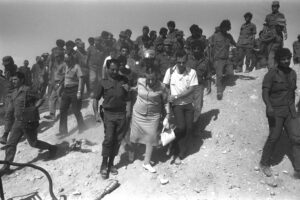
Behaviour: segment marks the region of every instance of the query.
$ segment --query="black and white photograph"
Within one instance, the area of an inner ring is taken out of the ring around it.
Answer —
[[[300,200],[300,14],[300,0],[0,0],[0,200],[217,200]]]

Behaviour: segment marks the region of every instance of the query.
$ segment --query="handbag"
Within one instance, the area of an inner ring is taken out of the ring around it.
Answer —
[[[165,146],[171,142],[176,138],[174,131],[174,129],[170,128],[171,129],[167,129],[163,128],[160,136],[161,138],[161,142],[163,146]]]

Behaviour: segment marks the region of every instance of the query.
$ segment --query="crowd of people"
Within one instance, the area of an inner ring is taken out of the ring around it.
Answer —
[[[128,29],[120,32],[118,40],[114,38],[112,33],[103,30],[99,37],[88,37],[89,48],[85,49],[85,44],[80,38],[66,41],[58,39],[50,54],[46,53],[36,57],[36,62],[30,69],[28,60],[24,60],[24,66],[17,68],[12,57],[8,56],[3,57],[3,64],[5,68],[4,77],[8,81],[6,95],[4,100],[5,108],[5,127],[0,142],[5,145],[5,160],[12,162],[20,139],[24,134],[31,146],[41,149],[48,149],[50,158],[55,157],[58,147],[38,140],[39,113],[38,109],[48,98],[49,114],[45,118],[53,121],[57,118],[56,110],[58,106],[60,111],[59,122],[59,134],[68,135],[68,112],[70,105],[76,118],[79,132],[83,132],[87,129],[81,111],[83,98],[90,97],[93,101],[93,109],[96,122],[103,122],[105,136],[102,145],[102,162],[100,171],[102,178],[107,179],[110,173],[116,175],[118,171],[114,164],[115,157],[118,153],[122,141],[128,133],[127,143],[130,153],[134,155],[136,143],[144,144],[146,149],[143,167],[150,172],[155,173],[156,169],[150,164],[153,147],[159,145],[159,134],[162,128],[167,129],[174,127],[175,139],[169,146],[174,163],[180,165],[185,152],[179,144],[182,139],[193,132],[193,122],[197,122],[202,110],[204,92],[210,93],[213,77],[215,77],[217,99],[222,101],[224,89],[224,79],[230,79],[234,74],[243,72],[244,60],[246,67],[244,73],[264,67],[269,68],[263,83],[263,99],[267,108],[267,115],[270,128],[270,134],[264,148],[260,164],[262,172],[271,177],[270,161],[271,155],[282,131],[283,127],[291,137],[294,155],[293,165],[296,173],[300,174],[300,143],[295,103],[296,73],[289,67],[292,54],[289,49],[283,48],[283,42],[287,37],[286,17],[279,11],[279,2],[275,0],[272,4],[272,12],[266,16],[264,27],[257,36],[256,25],[251,22],[253,15],[249,12],[244,14],[245,23],[241,26],[239,38],[236,42],[229,32],[232,28],[229,20],[224,20],[215,29],[215,33],[207,38],[202,34],[203,30],[196,23],[190,26],[190,36],[185,39],[184,32],[177,29],[175,21],[168,21],[167,28],[162,27],[158,33],[154,30],[150,31],[148,26],[142,27],[142,35],[132,41],[131,37],[132,31]],[[293,45],[293,59],[295,64],[300,63],[300,34],[298,40]],[[0,171],[3,175],[11,170],[9,165],[4,165]],[[102,106],[98,104],[103,99]]]

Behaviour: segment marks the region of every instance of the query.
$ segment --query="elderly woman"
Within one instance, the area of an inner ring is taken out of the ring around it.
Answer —
[[[163,105],[166,112],[165,120],[168,120],[170,111],[169,113],[168,95],[167,91],[163,84],[158,80],[158,74],[154,71],[149,68],[146,73],[145,78],[139,78],[137,84],[137,99],[135,103],[133,108],[131,130],[130,141],[134,143],[146,144],[146,149],[143,167],[151,173],[155,173],[156,171],[150,164],[151,155],[153,150],[153,146],[158,145],[158,140],[159,126],[160,120],[162,116],[163,110]]]

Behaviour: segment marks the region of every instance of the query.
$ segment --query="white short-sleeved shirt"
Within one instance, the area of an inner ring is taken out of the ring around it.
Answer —
[[[173,71],[171,75],[170,70],[170,68],[166,71],[163,82],[165,84],[170,85],[171,95],[178,95],[185,91],[190,87],[198,85],[198,81],[196,71],[193,69],[188,68],[183,74],[179,74],[177,68],[176,64],[172,69]],[[183,105],[194,102],[193,101],[193,93],[190,93],[190,94],[184,97],[174,100],[173,105]]]

